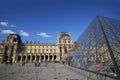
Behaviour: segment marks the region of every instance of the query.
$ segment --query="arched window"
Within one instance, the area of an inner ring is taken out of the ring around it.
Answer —
[[[32,59],[33,60],[35,60],[35,56],[33,54]]]
[[[54,56],[54,60],[56,60],[57,56],[55,54]]]
[[[23,57],[23,61],[25,61],[26,60],[26,56],[24,55]]]
[[[41,61],[44,60],[44,56],[42,54],[41,59]]]
[[[50,55],[50,62],[52,59],[52,55]]]
[[[18,62],[20,62],[21,58],[21,56],[18,56]]]
[[[37,61],[38,61],[40,57],[39,56],[38,54],[37,56]]]
[[[48,55],[46,55],[45,58],[45,60],[48,60]]]
[[[30,54],[27,59],[28,59],[29,62],[30,59]]]

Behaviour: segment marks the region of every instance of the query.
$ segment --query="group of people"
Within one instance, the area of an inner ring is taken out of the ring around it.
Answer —
[[[35,67],[39,67],[41,63],[39,62],[35,62]]]
[[[5,61],[7,62],[0,62],[3,64],[9,65],[8,64],[12,65],[14,63],[10,62],[9,62]]]
[[[41,63],[39,62],[35,62],[35,67],[40,67]],[[48,63],[49,62],[45,62],[45,67],[47,67]]]

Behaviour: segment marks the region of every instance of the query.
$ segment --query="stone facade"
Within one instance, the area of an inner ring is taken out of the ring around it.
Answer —
[[[26,43],[22,43],[21,37],[17,34],[10,34],[5,40],[0,43],[0,62],[2,63],[6,62],[11,63],[15,63],[30,62],[30,63],[33,62],[47,62],[45,61],[50,62],[48,61],[60,62],[60,61],[64,63],[65,63],[69,55],[69,50],[72,50],[74,46],[73,41],[72,43],[72,38],[70,34],[71,33],[65,32],[62,32],[58,33],[58,38],[57,43],[45,43],[35,42],[29,41],[31,42],[26,41]]]

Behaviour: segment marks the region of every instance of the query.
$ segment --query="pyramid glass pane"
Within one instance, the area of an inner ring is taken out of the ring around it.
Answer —
[[[115,58],[115,62],[116,62],[118,67],[119,67],[120,61],[120,21],[109,18],[99,16],[97,17],[96,17],[93,21],[83,33],[78,39],[77,42],[78,46],[77,47],[77,51],[74,53],[72,54],[78,54],[78,56],[72,56],[74,57],[73,60],[74,58],[73,66],[78,67],[85,68],[93,71],[97,71],[97,67],[100,66],[101,70],[99,71],[106,73],[110,75],[112,75],[116,74],[115,69],[113,62],[113,58],[112,60],[108,46],[106,42],[106,40],[107,38],[109,45],[110,43],[110,47]],[[105,38],[106,36],[106,39]]]

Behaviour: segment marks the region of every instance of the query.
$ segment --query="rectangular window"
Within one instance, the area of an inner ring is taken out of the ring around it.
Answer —
[[[48,51],[48,49],[45,50]]]
[[[61,43],[61,41],[58,42]]]
[[[70,41],[67,42],[70,43]]]

